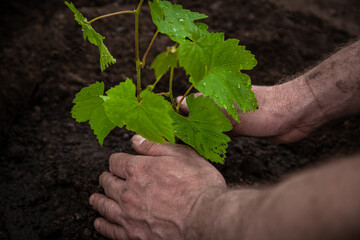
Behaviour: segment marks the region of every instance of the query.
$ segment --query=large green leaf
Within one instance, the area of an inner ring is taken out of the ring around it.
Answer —
[[[205,30],[208,28],[205,24],[197,24],[193,21],[203,19],[208,17],[204,14],[202,14],[185,9],[183,9],[181,5],[171,3],[167,1],[154,0],[153,2],[149,1],[150,8],[153,21],[158,28],[159,32],[166,34],[174,41],[178,43],[183,43],[186,38],[190,38],[192,34],[191,31],[194,31],[194,29]]]
[[[173,121],[169,114],[172,109],[170,103],[162,97],[147,90],[142,91],[140,101],[135,97],[136,88],[131,79],[127,79],[126,81],[112,88],[106,92],[108,97],[104,103],[105,111],[110,120],[120,127],[126,126],[128,130],[134,131],[150,141],[165,143],[166,139],[174,143],[175,141],[174,134],[174,130],[172,125]]]
[[[116,59],[112,56],[108,49],[102,41],[106,38],[105,37],[96,32],[93,28],[88,22],[86,18],[76,9],[73,3],[69,3],[65,1],[65,3],[71,10],[74,14],[75,19],[82,28],[83,32],[83,36],[86,41],[87,38],[89,42],[97,46],[99,50],[100,60],[100,65],[101,71],[104,71],[106,67],[107,67],[112,64],[116,63]]]
[[[213,101],[210,97],[198,96],[196,99],[192,93],[186,100],[189,108],[189,116],[186,118],[174,112],[170,113],[174,121],[175,135],[183,141],[196,149],[204,157],[214,162],[223,163],[225,158],[227,143],[231,139],[223,133],[232,129],[232,126],[228,118],[223,114],[221,110]]]
[[[212,33],[198,37],[195,41],[188,40],[179,46],[179,63],[191,77],[190,81],[194,84],[195,88],[204,94],[212,97],[218,105],[226,109],[229,114],[235,119],[239,121],[238,113],[234,104],[234,101],[242,112],[249,111],[257,109],[257,102],[254,94],[251,90],[251,84],[249,76],[241,72],[241,70],[251,70],[257,63],[254,55],[243,46],[239,45],[239,41],[235,39],[224,40],[224,33]]]
[[[179,55],[179,63],[182,68],[183,66],[186,72],[197,82],[203,79],[205,75],[207,75],[211,66],[211,62],[212,54],[214,48],[218,44],[222,44],[224,36],[223,33],[212,33],[210,34],[196,37],[196,41],[186,41],[178,47]]]
[[[84,88],[78,93],[73,101],[74,105],[71,112],[72,113],[72,117],[76,119],[76,121],[81,122],[89,121],[90,126],[97,138],[101,146],[105,137],[109,134],[111,130],[115,128],[115,124],[111,122],[105,113],[103,105],[104,83],[97,82]]]

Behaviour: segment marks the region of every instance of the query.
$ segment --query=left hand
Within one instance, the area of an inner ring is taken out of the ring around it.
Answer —
[[[105,194],[94,193],[88,201],[104,218],[97,218],[94,223],[95,229],[103,235],[112,239],[183,239],[189,226],[187,226],[187,217],[197,199],[205,193],[221,191],[226,191],[226,184],[224,178],[214,167],[191,148],[184,145],[162,144],[150,142],[136,134],[132,139],[132,146],[140,155],[132,155],[124,153],[117,153],[112,155],[109,160],[110,172],[104,172],[100,177],[100,185],[104,188]]]

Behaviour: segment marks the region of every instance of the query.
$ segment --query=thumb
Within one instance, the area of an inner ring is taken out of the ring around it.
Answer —
[[[153,142],[150,142],[143,137],[137,134],[131,138],[131,143],[134,150],[140,154],[144,155],[155,156],[168,156],[175,155],[176,151],[175,150],[176,146],[168,142],[164,144],[157,143]]]

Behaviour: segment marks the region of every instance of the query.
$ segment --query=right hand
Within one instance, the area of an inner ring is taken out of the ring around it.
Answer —
[[[303,84],[301,80],[295,80],[284,84],[272,86],[253,86],[252,90],[255,94],[258,102],[258,110],[252,112],[248,112],[244,114],[238,109],[240,122],[235,121],[232,117],[227,114],[226,110],[223,109],[224,114],[229,118],[234,128],[227,135],[234,137],[243,135],[247,136],[262,137],[267,138],[272,141],[280,143],[288,143],[297,141],[307,136],[321,124],[320,117],[322,113],[319,113],[317,104],[312,95],[308,90],[307,86]],[[181,104],[180,111],[186,115],[189,111],[185,99]],[[176,98],[179,102],[180,97]],[[196,96],[201,94],[199,92]]]

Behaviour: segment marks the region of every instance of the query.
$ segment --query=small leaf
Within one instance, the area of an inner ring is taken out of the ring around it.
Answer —
[[[134,131],[150,141],[153,141],[161,143],[165,143],[166,139],[173,143],[175,142],[173,126],[172,125],[173,121],[169,114],[172,109],[170,103],[163,98],[147,90],[141,91],[141,99],[139,102],[135,95],[136,89],[131,79],[127,79],[126,81],[112,88],[106,92],[109,98],[104,103],[105,111],[107,115],[117,126],[122,127],[125,125],[128,130]]]
[[[105,37],[96,32],[93,28],[88,22],[86,18],[76,9],[73,3],[69,3],[65,0],[65,5],[67,5],[74,14],[75,19],[82,28],[83,32],[83,36],[86,41],[87,38],[89,42],[97,46],[99,50],[100,60],[100,65],[101,71],[104,71],[106,67],[107,67],[112,64],[116,63],[116,59],[114,58],[113,57],[103,42],[105,38]]]
[[[150,69],[154,69],[155,75],[157,80],[159,79],[172,67],[176,68],[178,64],[177,56],[177,52],[173,53],[172,53],[169,51],[165,52],[163,52],[157,55],[152,64],[150,67]]]
[[[249,76],[241,72],[241,70],[250,70],[258,63],[250,51],[246,50],[244,46],[238,45],[239,41],[235,39],[229,39],[225,41],[223,33],[209,33],[211,34],[199,36],[195,41],[186,40],[186,42],[180,45],[178,49],[179,53],[179,63],[191,77],[190,81],[194,84],[195,88],[204,94],[213,98],[218,105],[226,109],[229,114],[235,119],[239,121],[238,113],[234,104],[234,101],[239,108],[243,112],[257,109],[257,102],[254,94],[251,90],[251,84]]]
[[[172,111],[171,115],[174,121],[175,135],[183,141],[196,149],[204,157],[214,162],[223,163],[225,158],[227,143],[231,139],[226,135],[223,132],[232,130],[232,126],[228,118],[223,114],[221,110],[213,101],[210,97],[198,96],[196,99],[192,93],[187,99],[187,104],[189,108],[189,114],[188,118],[182,116]]]
[[[109,134],[111,130],[115,128],[115,124],[111,122],[105,113],[103,105],[104,100],[102,95],[104,94],[104,83],[97,82],[84,88],[78,93],[73,101],[74,105],[71,112],[73,118],[75,118],[77,122],[82,122],[89,121],[90,126],[97,138],[101,146],[105,137]]]
[[[187,37],[191,37],[191,32],[189,32],[189,29],[198,29],[204,31],[207,29],[206,24],[197,25],[193,21],[207,18],[206,14],[202,14],[185,9],[183,9],[181,5],[171,3],[167,1],[154,0],[153,2],[149,1],[151,11],[152,19],[155,24],[158,28],[159,32],[166,34],[174,41],[178,43],[183,43]]]

